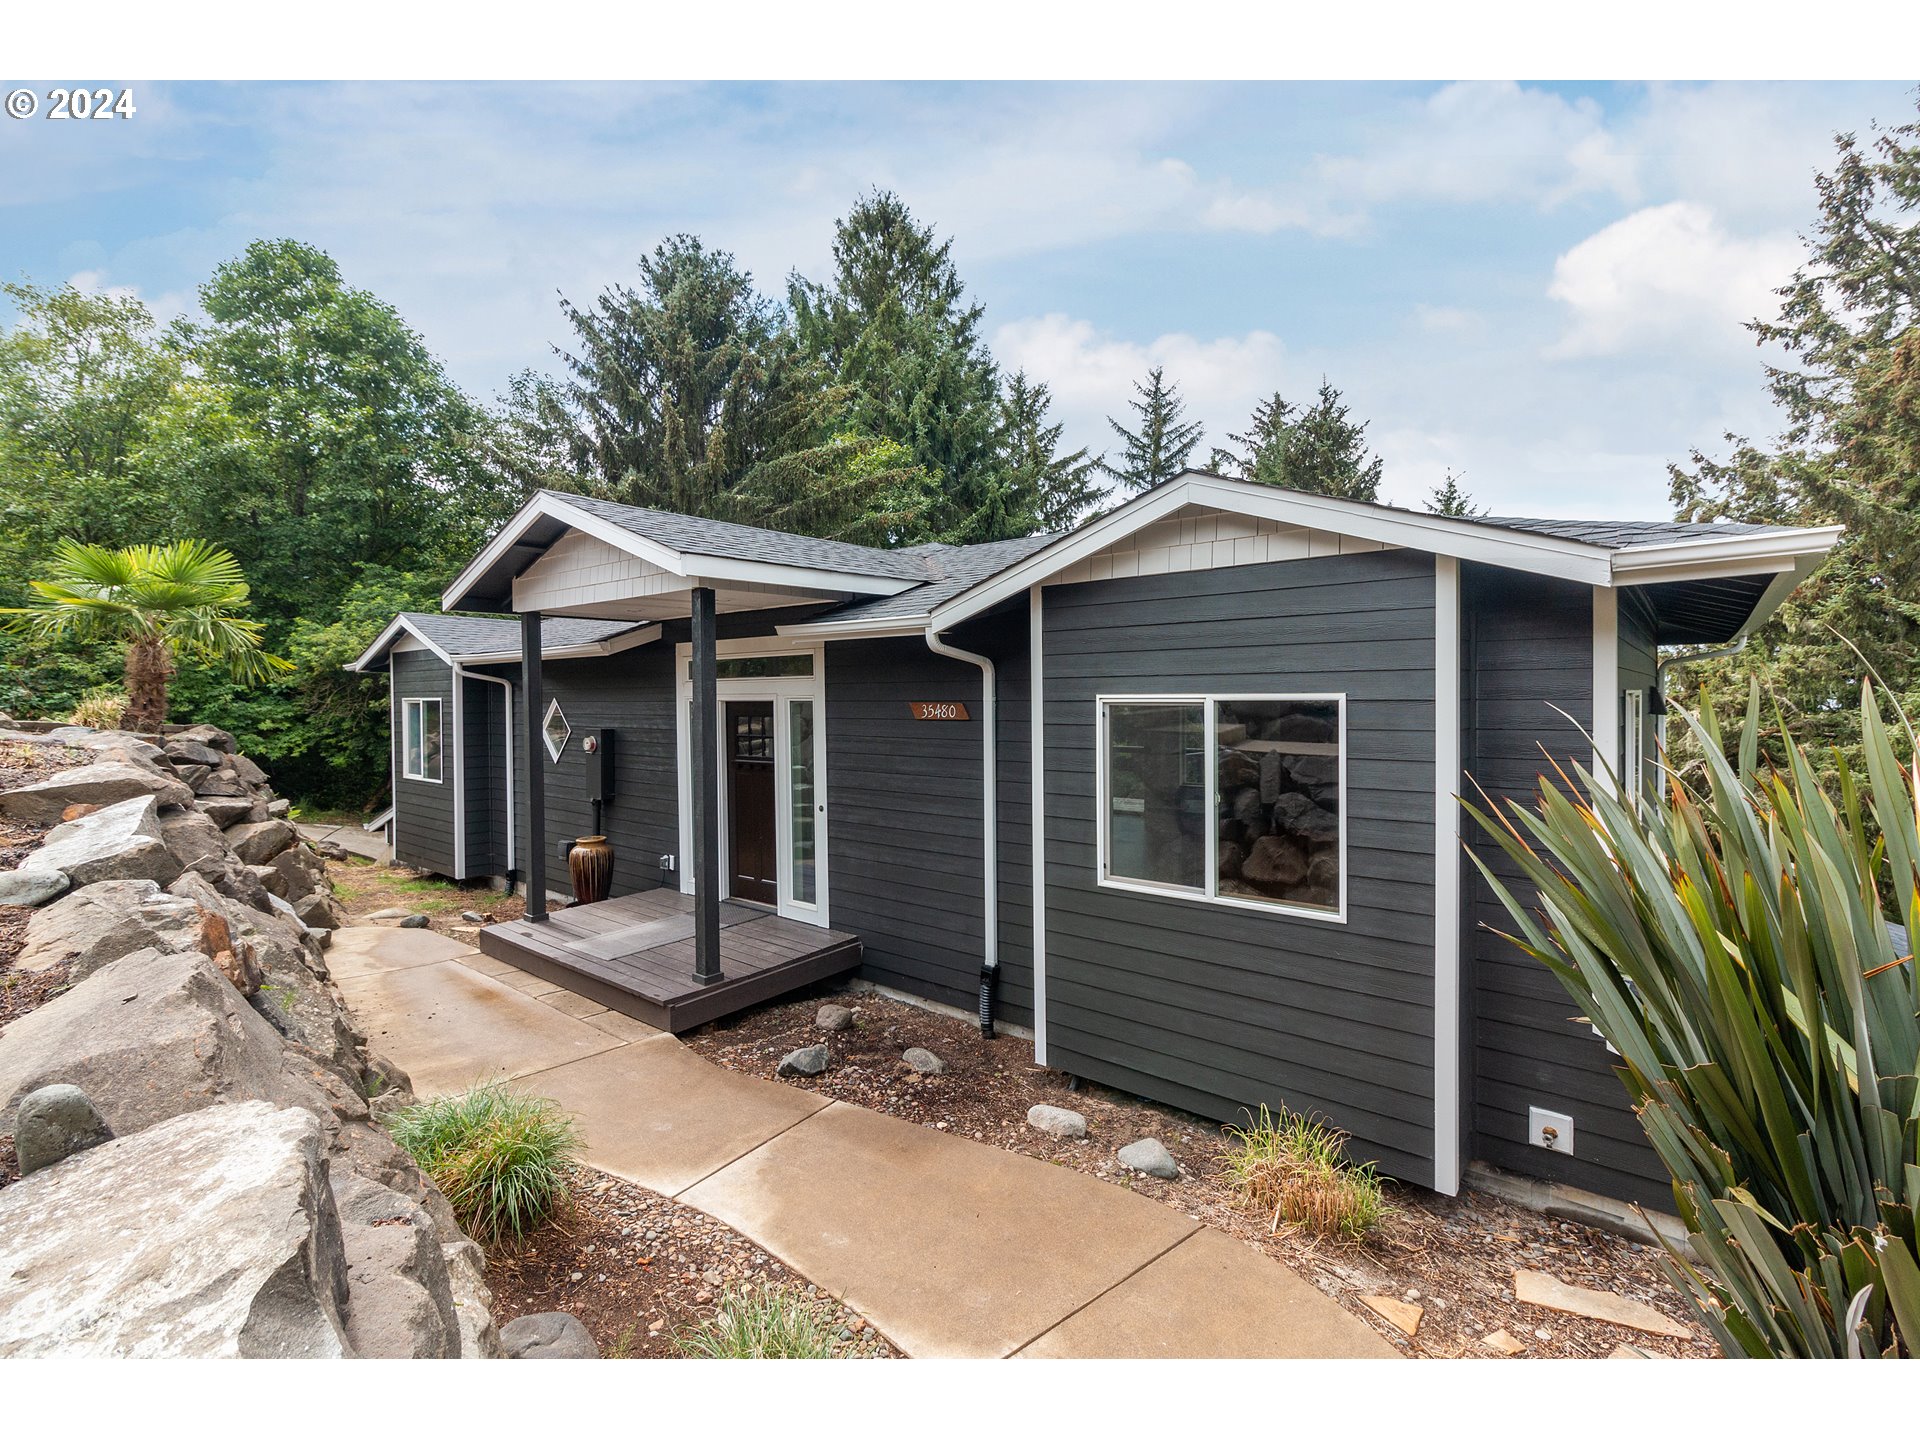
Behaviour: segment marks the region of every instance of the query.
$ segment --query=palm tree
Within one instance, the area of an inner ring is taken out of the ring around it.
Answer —
[[[261,650],[262,623],[238,617],[248,604],[249,589],[237,562],[228,550],[197,539],[114,549],[67,540],[56,547],[53,577],[30,582],[41,601],[33,606],[0,611],[14,617],[9,627],[44,640],[108,638],[126,646],[127,729],[154,731],[167,721],[168,683],[177,658],[224,665],[237,681],[252,682],[292,670],[291,663]]]

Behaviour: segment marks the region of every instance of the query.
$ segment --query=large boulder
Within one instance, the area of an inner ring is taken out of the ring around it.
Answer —
[[[348,1267],[326,1165],[321,1125],[305,1111],[249,1102],[185,1115],[87,1151],[0,1191],[0,1271],[14,1280],[0,1289],[0,1356],[337,1358],[352,1355],[343,1316],[348,1300]]]
[[[57,826],[48,833],[40,849],[31,857],[34,867],[62,870],[76,888],[107,879],[148,879],[164,885],[172,881],[183,868],[166,847],[160,829],[156,799],[151,794],[121,801]]]
[[[183,764],[199,766],[209,771],[219,768],[227,758],[223,752],[201,742],[181,736],[173,736],[164,743],[164,753],[178,770]]]
[[[48,1084],[73,1084],[84,1090],[116,1135],[127,1136],[172,1117],[220,1103],[260,1099],[331,1114],[326,1095],[305,1078],[287,1073],[280,1036],[243,998],[206,955],[145,949],[109,964],[50,1002],[11,1022],[0,1036],[0,1133],[12,1130],[18,1102],[27,1094]]]
[[[250,817],[255,804],[249,797],[237,797],[211,796],[195,800],[195,808],[223,828],[234,826],[246,822]]]
[[[600,1351],[583,1321],[568,1312],[545,1312],[518,1317],[500,1328],[501,1342],[508,1358],[575,1359],[599,1359]]]
[[[332,1183],[348,1270],[347,1336],[356,1354],[363,1358],[458,1358],[461,1337],[447,1261],[434,1220],[422,1206],[389,1188],[349,1171],[334,1173]]]
[[[24,1177],[112,1139],[114,1134],[83,1091],[72,1085],[58,1084],[33,1091],[21,1100],[16,1117],[14,1141],[18,1171]]]
[[[223,872],[228,861],[229,851],[220,826],[208,816],[196,809],[188,808],[160,817],[161,838],[169,852],[184,870],[196,871],[211,878]]]
[[[324,887],[326,880],[326,862],[310,846],[297,842],[276,854],[259,877],[268,891],[292,903]]]
[[[311,929],[330,931],[342,928],[348,923],[348,917],[343,909],[326,890],[317,890],[293,902],[296,917]]]
[[[247,865],[266,865],[297,842],[298,836],[293,826],[286,821],[269,819],[264,821],[235,825],[226,832],[226,840],[236,857]]]
[[[19,869],[0,872],[0,906],[34,907],[42,905],[60,896],[69,889],[69,881],[64,873],[57,870],[29,866]]]
[[[251,803],[251,793],[245,783],[231,767],[227,766],[209,773],[197,781],[193,787],[194,794],[199,797],[219,797],[245,799]]]
[[[255,790],[270,788],[269,779],[265,771],[247,755],[236,752],[227,762],[242,783]]]
[[[491,1312],[493,1295],[484,1278],[485,1257],[479,1246],[470,1240],[463,1238],[443,1246],[460,1334],[460,1356],[464,1359],[504,1359],[501,1335]]]
[[[48,778],[0,792],[0,814],[16,820],[45,824],[58,822],[67,808],[77,804],[107,806],[151,795],[162,805],[191,805],[194,795],[184,784],[153,769],[118,760],[104,760],[60,772]]]
[[[197,742],[229,756],[236,752],[235,739],[230,733],[210,725],[197,725],[174,732],[167,738],[171,741]]]
[[[26,938],[14,965],[25,971],[41,971],[57,965],[68,965],[70,978],[78,981],[132,952],[149,947],[171,952],[192,950],[199,944],[200,905],[160,890],[151,880],[107,880],[84,886],[36,912],[28,922]]]

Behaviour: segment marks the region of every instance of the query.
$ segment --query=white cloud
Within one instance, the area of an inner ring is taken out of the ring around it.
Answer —
[[[1351,154],[1322,156],[1314,163],[1315,182],[1360,203],[1448,202],[1461,203],[1519,202],[1547,207],[1576,196],[1598,192],[1633,200],[1639,189],[1634,161],[1609,132],[1598,104],[1508,82],[1463,82],[1445,86],[1415,104],[1398,110],[1373,144]]]
[[[1556,260],[1548,295],[1570,311],[1568,329],[1546,352],[1554,358],[1584,358],[1658,349],[1723,351],[1749,341],[1740,327],[1756,316],[1771,313],[1777,306],[1771,292],[1788,279],[1802,252],[1791,235],[1738,236],[1728,232],[1707,208],[1687,200],[1636,211],[1575,245]]]
[[[136,286],[109,283],[104,272],[97,270],[81,270],[69,276],[67,283],[82,294],[137,300],[145,306],[158,326],[164,327],[195,309],[194,297],[172,290],[149,298]]]

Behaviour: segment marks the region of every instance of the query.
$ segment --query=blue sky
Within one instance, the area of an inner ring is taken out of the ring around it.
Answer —
[[[953,241],[997,357],[1049,383],[1072,442],[1102,449],[1138,375],[1161,362],[1213,439],[1240,428],[1259,396],[1308,394],[1324,373],[1346,392],[1387,462],[1386,498],[1415,504],[1450,466],[1480,498],[1511,514],[1663,515],[1666,467],[1730,429],[1764,435],[1771,426],[1757,352],[1741,327],[1793,268],[1834,132],[1913,116],[1912,87],[1898,84],[1529,85],[1509,84],[182,84],[134,83],[140,113],[130,122],[0,122],[0,275],[136,291],[164,316],[192,310],[196,284],[254,237],[290,235],[328,249],[351,279],[394,304],[469,391],[486,398],[567,338],[555,302],[631,278],[635,257],[678,229],[734,251],[768,290],[826,269],[833,220],[866,187],[891,187]]]

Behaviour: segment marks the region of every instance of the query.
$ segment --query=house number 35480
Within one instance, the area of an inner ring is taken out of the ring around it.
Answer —
[[[966,705],[961,702],[909,702],[913,719],[921,721],[967,721],[970,717]]]

